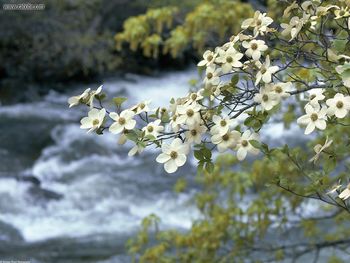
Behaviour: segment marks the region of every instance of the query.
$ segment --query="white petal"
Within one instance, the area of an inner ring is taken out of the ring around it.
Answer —
[[[179,154],[177,158],[175,160],[176,165],[179,167],[184,165],[186,161],[186,155],[184,154]]]
[[[161,154],[157,156],[156,161],[159,163],[164,163],[170,160],[171,159],[170,155],[163,153],[161,153]]]
[[[307,135],[311,133],[315,128],[315,123],[314,122],[310,122],[310,124],[309,122],[306,128],[305,133]]]
[[[117,134],[123,131],[124,127],[125,126],[122,126],[118,123],[116,122],[114,123],[110,126],[109,131],[114,134]]]
[[[170,160],[164,164],[164,168],[167,173],[172,173],[176,172],[177,168],[178,168],[174,160],[172,159]]]
[[[238,160],[242,161],[243,160],[244,160],[247,154],[247,150],[243,147],[240,147],[237,152],[237,156]]]

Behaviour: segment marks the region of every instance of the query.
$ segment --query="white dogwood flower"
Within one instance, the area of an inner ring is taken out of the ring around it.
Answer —
[[[237,159],[241,161],[245,159],[248,153],[255,155],[256,155],[259,153],[259,149],[256,148],[251,145],[249,141],[251,140],[255,140],[258,141],[259,139],[259,137],[257,133],[253,133],[249,130],[246,130],[242,135],[240,138],[240,139],[237,144],[236,151],[237,149]]]
[[[88,106],[89,104],[91,109],[92,107],[93,109],[93,103],[95,96],[101,93],[103,86],[102,84],[97,90],[90,91],[89,96]]]
[[[261,87],[259,93],[255,94],[254,99],[255,102],[259,103],[264,111],[268,111],[270,110],[280,102],[280,98],[275,93],[272,85],[266,85],[265,87]]]
[[[177,112],[180,116],[177,119],[177,123],[180,124],[186,124],[190,126],[193,126],[194,124],[199,123],[201,119],[199,111],[201,110],[201,105],[200,105],[196,103],[191,103],[193,104],[185,105],[179,105],[177,108]]]
[[[290,96],[290,92],[292,91],[293,85],[291,82],[285,82],[287,83],[281,82],[280,82],[273,85],[273,90],[277,96],[281,99],[282,99],[286,98]]]
[[[211,138],[212,143],[217,145],[219,153],[220,152],[224,152],[229,149],[233,149],[237,144],[240,138],[240,134],[239,132],[234,130],[235,131],[229,131],[225,134],[223,135],[217,134],[219,133],[214,134]]]
[[[194,143],[198,144],[201,143],[202,136],[207,130],[207,129],[204,125],[200,125],[198,124],[189,128],[189,130],[185,132],[186,139],[188,143]]]
[[[145,147],[142,145],[138,143],[133,147],[132,147],[128,153],[128,156],[134,156],[136,154],[140,154],[144,151]]]
[[[147,123],[149,124],[141,129],[145,132],[145,135],[151,135],[155,137],[156,139],[160,132],[162,132],[164,129],[164,127],[160,125],[161,121],[161,120],[158,119],[153,122]]]
[[[262,65],[258,60],[256,63],[256,65],[259,69],[258,74],[257,72],[255,84],[256,85],[262,80],[266,83],[270,83],[272,80],[272,74],[276,73],[278,71],[279,67],[277,66],[270,66],[270,58],[268,54],[265,61]]]
[[[262,53],[268,49],[268,47],[263,40],[255,40],[255,39],[248,42],[249,41],[244,41],[242,44],[243,47],[247,49],[245,52],[246,55],[254,60],[259,60],[261,56]]]
[[[316,162],[319,158],[321,153],[333,143],[333,140],[328,141],[328,137],[327,135],[325,143],[323,145],[319,144],[315,145],[314,150],[316,154],[308,161],[312,162],[316,163]]]
[[[184,165],[187,159],[186,154],[188,154],[189,148],[187,144],[182,143],[181,139],[177,138],[170,143],[172,144],[163,143],[161,147],[162,148],[162,152],[155,160],[159,163],[164,163],[164,168],[167,173],[173,173],[177,171],[178,167],[180,167]]]
[[[350,182],[345,189],[340,193],[338,197],[343,200],[347,200],[350,196]]]
[[[203,99],[202,92],[203,91],[197,91],[199,92],[194,92],[190,93],[187,97],[188,98],[186,104],[191,104],[191,103],[199,101]]]
[[[253,18],[249,18],[243,21],[241,27],[243,28],[241,29],[246,29],[250,27],[254,28],[254,35],[263,34],[268,30],[268,26],[273,22],[273,19],[269,17],[266,16],[266,13],[261,13],[260,11],[256,11]]]
[[[326,103],[329,107],[327,112],[330,116],[334,115],[338,118],[343,118],[346,116],[350,109],[350,96],[344,96],[343,94],[339,93],[338,93],[332,98],[327,100]]]
[[[308,104],[305,107],[306,114],[302,116],[297,119],[297,123],[301,125],[306,126],[305,133],[306,135],[309,134],[314,131],[315,127],[323,131],[326,127],[326,118],[327,108],[325,107],[320,108],[319,104],[314,105]]]
[[[135,114],[139,114],[143,112],[148,112],[150,110],[149,105],[151,101],[150,100],[144,101],[143,101],[132,107],[129,109],[135,112]]]
[[[204,66],[209,66],[213,64],[217,55],[217,54],[209,50],[206,50],[203,55],[203,58],[205,58],[196,65],[201,67]]]
[[[313,105],[319,104],[317,103],[325,98],[324,94],[323,96],[324,89],[313,89],[308,91],[307,91],[309,98],[309,103]]]
[[[214,115],[212,118],[214,125],[211,129],[211,133],[213,134],[217,134],[221,136],[225,135],[229,130],[236,122],[228,116],[221,117],[217,115]]]
[[[217,68],[213,65],[206,67],[206,74],[204,80],[204,82],[206,86],[211,85],[218,85],[220,82],[220,72],[221,72],[220,68]]]
[[[101,127],[104,121],[106,110],[104,109],[99,110],[97,109],[92,109],[88,112],[88,116],[81,119],[81,124],[80,128],[83,129],[89,129],[88,132],[90,132],[96,130]]]
[[[239,52],[232,47],[226,50],[226,51],[222,49],[219,50],[219,57],[217,57],[215,61],[222,64],[221,66],[223,74],[224,73],[226,73],[231,72],[232,68],[239,68],[243,66],[243,65],[240,61],[240,60],[243,56],[243,54]]]
[[[290,41],[297,37],[297,36],[306,22],[307,22],[310,16],[311,15],[304,15],[303,18],[300,18],[296,16],[292,17],[289,23],[288,24],[284,23],[280,24],[283,29],[284,30],[280,33],[284,36],[286,36],[290,35],[291,37]]]
[[[131,130],[135,127],[136,123],[136,121],[132,118],[136,115],[135,114],[133,111],[129,110],[125,110],[121,112],[120,115],[118,113],[112,112],[109,115],[115,122],[110,126],[109,131],[114,134],[116,134],[121,133],[124,129],[128,130]]]
[[[343,83],[346,87],[350,87],[350,62],[346,61],[343,65],[338,65],[335,69],[337,73],[341,76]],[[350,17],[349,19],[349,29],[350,27]]]
[[[79,104],[81,101],[86,100],[89,96],[90,88],[89,88],[85,90],[82,94],[77,96],[73,96],[68,99],[69,108],[70,108]]]

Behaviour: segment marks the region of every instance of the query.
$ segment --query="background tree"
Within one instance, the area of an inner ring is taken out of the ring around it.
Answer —
[[[162,148],[157,160],[168,173],[173,173],[182,167],[192,153],[198,161],[198,181],[202,188],[194,198],[203,217],[194,223],[190,231],[183,233],[176,231],[158,231],[159,219],[154,215],[144,220],[142,230],[137,237],[128,243],[135,260],[142,262],[227,262],[254,261],[259,262],[280,261],[286,258],[305,262],[312,253],[315,263],[324,258],[332,262],[339,262],[346,253],[350,242],[347,227],[350,210],[348,200],[350,193],[348,181],[349,165],[348,161],[350,140],[349,135],[350,88],[349,62],[350,15],[348,1],[329,1],[284,2],[284,13],[280,17],[281,22],[275,21],[265,13],[256,11],[252,17],[242,21],[240,32],[234,35],[223,45],[204,52],[203,59],[197,64],[205,70],[203,84],[183,98],[171,99],[169,106],[151,111],[147,101],[124,109],[125,98],[114,98],[115,108],[113,113],[102,105],[106,95],[101,94],[101,90],[93,91],[88,90],[79,96],[71,98],[69,102],[71,106],[81,103],[91,107],[89,115],[83,119],[81,128],[101,134],[107,130],[114,134],[120,134],[120,143],[130,140],[133,144],[129,154],[142,153],[146,147]],[[268,145],[260,140],[258,134],[270,121],[281,121],[287,127],[294,125],[297,132],[316,135],[306,145]],[[177,191],[184,191],[187,183],[181,179],[175,187]],[[230,153],[213,160],[215,150]],[[316,208],[311,214],[306,211],[307,204]],[[249,157],[260,152],[264,157]],[[293,240],[285,240],[286,235],[293,235]],[[296,128],[296,124],[303,126],[302,130]]]

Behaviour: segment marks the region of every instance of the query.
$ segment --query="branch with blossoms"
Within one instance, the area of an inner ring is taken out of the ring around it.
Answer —
[[[123,107],[125,98],[114,98],[116,109],[108,110],[102,105],[105,98],[101,87],[95,91],[85,90],[83,94],[69,98],[70,107],[80,104],[85,104],[91,108],[87,116],[81,120],[81,128],[100,134],[107,130],[113,134],[119,134],[119,143],[123,144],[127,141],[132,141],[134,145],[128,155],[141,154],[147,146],[161,148],[161,152],[156,159],[157,163],[162,163],[166,172],[173,173],[186,163],[189,154],[193,152],[200,168],[211,172],[214,168],[212,161],[212,151],[216,150],[220,152],[233,151],[241,162],[249,155],[256,155],[260,152],[267,153],[268,146],[260,141],[258,132],[273,114],[283,110],[282,104],[301,103],[305,112],[297,119],[297,123],[305,128],[305,134],[325,131],[329,123],[342,123],[337,120],[348,118],[350,107],[350,61],[348,45],[350,37],[350,14],[344,1],[337,1],[333,4],[315,0],[301,3],[293,2],[286,8],[282,19],[286,22],[279,24],[264,13],[256,11],[253,18],[246,19],[241,25],[242,31],[231,37],[230,41],[214,49],[214,51],[207,50],[198,64],[205,72],[202,85],[198,91],[189,93],[186,97],[172,98],[168,106],[151,110],[149,101],[145,101],[128,108]],[[340,186],[339,198],[346,200],[350,195],[350,187]],[[321,153],[329,146],[327,141],[323,146],[318,147],[312,161],[316,161]]]

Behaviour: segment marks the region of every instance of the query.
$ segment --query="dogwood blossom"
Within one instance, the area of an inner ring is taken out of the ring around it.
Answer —
[[[161,121],[161,120],[158,119],[153,122],[148,123],[147,126],[143,127],[142,129],[145,133],[145,135],[153,135],[156,139],[160,132],[164,130],[164,127],[160,125]]]
[[[281,99],[282,99],[286,98],[290,96],[290,92],[291,92],[293,88],[293,84],[290,82],[280,82],[275,84],[274,84],[272,88],[276,95]]]
[[[309,17],[310,16],[301,18],[295,16],[293,17],[292,17],[289,23],[290,24],[282,23],[281,26],[283,29],[284,30],[280,33],[284,36],[286,36],[290,35],[291,37],[290,41],[297,37],[302,28],[307,21]]]
[[[115,122],[110,126],[109,131],[114,134],[116,134],[121,133],[124,129],[128,130],[131,130],[135,127],[136,123],[136,121],[132,118],[136,115],[135,114],[133,111],[129,110],[125,110],[121,112],[120,115],[118,113],[112,112],[109,115]]]
[[[326,128],[326,118],[327,108],[325,107],[320,108],[319,104],[314,105],[308,104],[305,107],[306,114],[302,116],[297,119],[297,123],[306,126],[305,135],[310,134],[316,128],[323,130]]]
[[[226,134],[222,135],[218,134],[218,133],[213,135],[211,138],[212,143],[217,145],[218,151],[220,152],[224,152],[228,149],[232,149],[236,146],[238,141],[240,138],[240,134],[239,132],[234,130],[235,131],[228,131]]]
[[[223,73],[226,73],[231,72],[232,68],[239,68],[243,66],[243,64],[239,61],[243,56],[243,54],[239,52],[232,47],[226,50],[226,51],[222,49],[219,52],[219,56],[214,60],[217,62],[222,64],[221,67]]]
[[[272,80],[272,74],[276,73],[279,69],[279,67],[277,66],[270,66],[270,59],[268,54],[265,61],[263,64],[258,61],[257,60],[256,65],[259,69],[258,74],[257,72],[256,78],[255,85],[259,85],[257,84],[262,80],[266,83],[270,83]]]
[[[85,90],[82,94],[77,96],[73,96],[68,99],[69,108],[70,108],[77,105],[82,101],[87,99],[89,95],[90,89],[91,88],[89,88]]]
[[[135,112],[135,114],[139,114],[143,112],[148,112],[150,110],[149,105],[151,101],[149,100],[145,100],[147,101],[143,101],[132,107],[129,109]]]
[[[245,52],[246,55],[254,60],[259,60],[261,56],[262,53],[268,49],[268,47],[263,40],[255,40],[255,39],[248,42],[249,41],[244,41],[242,44],[243,47],[247,49]]]
[[[340,193],[338,197],[343,200],[347,200],[350,196],[350,184],[348,184],[346,188]]]
[[[201,143],[202,136],[207,130],[207,128],[203,125],[201,125],[197,124],[189,128],[189,130],[185,132],[186,140],[189,143],[194,143],[198,144]]]
[[[186,155],[187,154],[189,149],[187,144],[182,143],[181,139],[177,138],[170,143],[172,144],[163,143],[161,149],[162,147],[162,152],[156,159],[157,163],[162,163],[164,164],[164,168],[167,173],[173,173],[177,171],[177,169],[185,164],[187,158]]]
[[[217,115],[214,115],[212,118],[214,125],[211,129],[211,133],[213,134],[217,134],[221,136],[225,135],[229,130],[236,122],[228,116],[221,117]]]
[[[249,18],[243,21],[241,27],[243,28],[241,29],[246,29],[250,27],[254,29],[254,35],[263,34],[268,30],[268,27],[271,23],[272,25],[273,19],[271,18],[266,16],[266,13],[261,13],[260,11],[256,11],[253,18]]]
[[[312,89],[307,92],[309,97],[309,103],[313,105],[318,104],[318,102],[323,100],[326,97],[323,95],[324,89]]]
[[[253,133],[249,130],[246,130],[242,135],[240,138],[240,139],[237,144],[236,151],[237,149],[237,159],[241,161],[245,159],[248,153],[250,153],[254,155],[256,155],[259,153],[259,149],[256,148],[251,145],[250,140],[254,140],[258,141],[259,139],[259,137],[257,133]]]
[[[334,115],[338,118],[344,118],[348,113],[350,109],[350,96],[345,96],[341,93],[337,93],[333,98],[327,100],[326,103],[329,107],[327,112],[330,116]]]
[[[335,10],[334,13],[335,15],[335,19],[341,19],[341,18],[350,16],[349,8],[347,7],[343,8],[345,7],[341,7],[341,8]]]
[[[280,102],[279,98],[274,91],[273,86],[271,85],[266,85],[265,87],[261,87],[259,93],[255,94],[254,99],[254,101],[260,104],[263,110],[269,111],[270,110]]]
[[[312,162],[316,163],[316,162],[319,158],[321,153],[333,143],[333,140],[328,141],[328,137],[327,135],[325,143],[323,145],[319,144],[315,145],[314,150],[316,154],[316,155],[312,157],[309,161]]]
[[[350,88],[350,62],[345,62],[343,65],[339,65],[335,68],[336,72],[340,75],[345,86]],[[350,18],[349,20],[349,29],[350,27]]]
[[[201,67],[204,66],[209,66],[213,64],[217,55],[217,54],[209,50],[208,50],[204,52],[203,57],[203,58],[205,58],[196,65]]]
[[[106,110],[104,109],[99,110],[94,108],[95,109],[91,109],[88,113],[88,116],[81,119],[81,124],[80,128],[83,129],[89,129],[88,132],[90,132],[96,130],[102,126],[106,114]]]
[[[190,126],[200,122],[201,118],[200,119],[200,114],[199,112],[201,108],[201,105],[197,104],[191,104],[187,105],[180,105],[177,107],[177,111],[180,116],[177,119],[177,123],[180,124],[186,124]]]
[[[101,93],[103,86],[102,84],[97,90],[90,91],[89,96],[88,106],[89,104],[91,109],[92,108],[94,107],[93,102],[95,97]]]
[[[206,74],[204,80],[204,82],[206,86],[211,85],[218,85],[220,81],[220,72],[221,72],[220,68],[217,68],[213,65],[212,65],[206,68]]]

